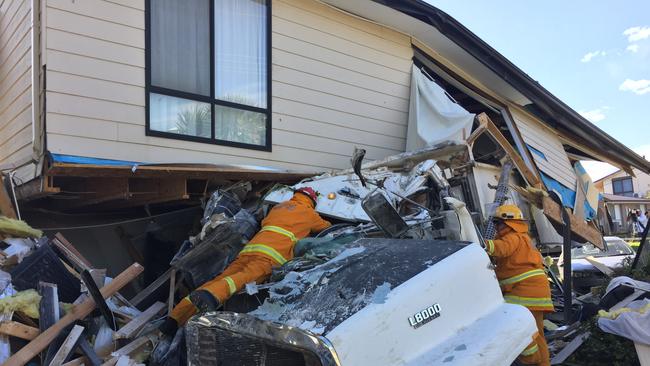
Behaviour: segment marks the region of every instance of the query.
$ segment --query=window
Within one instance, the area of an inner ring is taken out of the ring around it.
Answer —
[[[270,7],[267,0],[147,0],[147,36],[146,131],[147,135],[250,148],[271,151],[270,92]]]
[[[613,193],[616,195],[626,196],[633,197],[634,193],[632,178],[630,177],[625,177],[619,178],[612,179]]]

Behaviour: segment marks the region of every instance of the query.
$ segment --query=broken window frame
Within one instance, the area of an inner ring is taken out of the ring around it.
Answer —
[[[215,77],[216,72],[215,65],[215,9],[214,0],[209,0],[209,27],[206,31],[210,33],[209,38],[210,95],[204,95],[152,85],[152,64],[151,19],[152,15],[151,6],[153,0],[145,0],[145,135],[149,136],[203,143],[272,152],[272,109],[271,84],[272,80],[271,73],[271,38],[272,0],[264,0],[266,8],[265,26],[266,62],[266,107],[259,107],[216,99],[215,93]],[[183,99],[194,102],[210,104],[210,137],[205,137],[155,130],[151,128],[151,96],[155,94]],[[233,109],[243,112],[252,112],[265,116],[265,136],[263,145],[220,139],[216,137],[216,115],[219,108]]]

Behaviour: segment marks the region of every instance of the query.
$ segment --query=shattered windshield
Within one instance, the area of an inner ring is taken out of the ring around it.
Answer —
[[[633,250],[622,240],[608,240],[607,243],[608,248],[607,251],[603,251],[596,247],[592,244],[587,244],[577,248],[572,249],[572,259],[579,259],[584,258],[589,256],[598,257],[603,257],[618,256],[629,255],[633,254]]]

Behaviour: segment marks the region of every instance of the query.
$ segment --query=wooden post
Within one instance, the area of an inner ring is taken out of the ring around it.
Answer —
[[[6,361],[5,366],[20,366],[24,365],[49,345],[64,328],[70,324],[89,315],[95,307],[94,301],[91,298],[76,306],[55,324],[43,332],[32,341],[12,356]],[[101,289],[102,296],[106,298],[111,296],[139,275],[144,269],[140,264],[135,263],[121,273],[112,281]]]

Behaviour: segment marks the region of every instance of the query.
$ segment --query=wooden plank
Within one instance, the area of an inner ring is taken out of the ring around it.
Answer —
[[[39,293],[42,297],[39,306],[39,315],[40,313],[39,326],[40,332],[43,332],[55,324],[60,320],[60,313],[58,293],[58,289],[56,284],[44,282],[40,281],[38,285],[38,289]],[[41,354],[41,358],[44,362],[49,356],[52,356],[56,353],[57,349],[52,346],[48,345],[47,350]]]
[[[153,282],[131,299],[130,302],[133,306],[137,306],[148,297],[167,282],[170,278],[173,269],[170,268]]]
[[[527,166],[517,151],[509,142],[494,123],[490,119],[485,113],[482,113],[477,116],[480,124],[484,124],[490,134],[503,149],[513,162],[515,166],[526,180],[531,186],[537,186],[540,182],[537,172],[531,171]]]
[[[142,336],[133,341],[121,348],[111,353],[111,356],[116,357],[124,356],[128,356],[142,347],[146,344],[153,341],[149,337],[145,336]]]
[[[55,247],[61,251],[64,256],[68,259],[79,272],[92,269],[92,265],[61,233],[57,233],[52,241],[52,243]]]
[[[87,364],[88,360],[85,356],[84,356],[77,358],[63,364],[62,366],[83,366]]]
[[[113,334],[115,339],[133,338],[140,329],[155,316],[165,307],[165,304],[161,302],[156,302],[143,312],[121,328]]]
[[[46,330],[20,350],[9,358],[5,364],[7,366],[20,366],[24,365],[28,362],[47,346],[65,327],[77,320],[84,318],[94,310],[95,304],[92,299],[88,299],[81,304],[75,306],[60,320],[55,324]],[[115,278],[107,285],[101,289],[102,296],[106,298],[111,296],[138,276],[144,269],[140,264],[134,263]]]
[[[574,353],[584,342],[591,335],[588,331],[577,336],[557,354],[553,358],[551,361],[551,365],[557,365],[562,363]]]
[[[175,293],[176,291],[176,274],[177,270],[174,268],[172,268],[170,278],[170,286],[167,307],[168,305],[167,314],[171,315],[172,310],[173,310]]]
[[[21,323],[14,321],[5,321],[0,323],[0,333],[10,336],[26,340],[32,340],[40,334],[40,330],[37,328],[25,325]]]
[[[583,241],[587,241],[593,244],[602,250],[604,250],[604,244],[602,234],[592,226],[574,215],[570,214],[571,226],[572,233],[577,236]],[[542,197],[542,209],[547,218],[558,225],[563,225],[561,214],[561,207],[549,197]]]
[[[75,325],[66,338],[61,347],[55,355],[49,365],[54,366],[62,365],[73,350],[76,346],[79,339],[84,331],[84,327],[79,325]]]
[[[0,174],[0,213],[4,216],[14,219],[17,219],[17,215],[12,202],[13,201],[6,188],[5,178]]]

